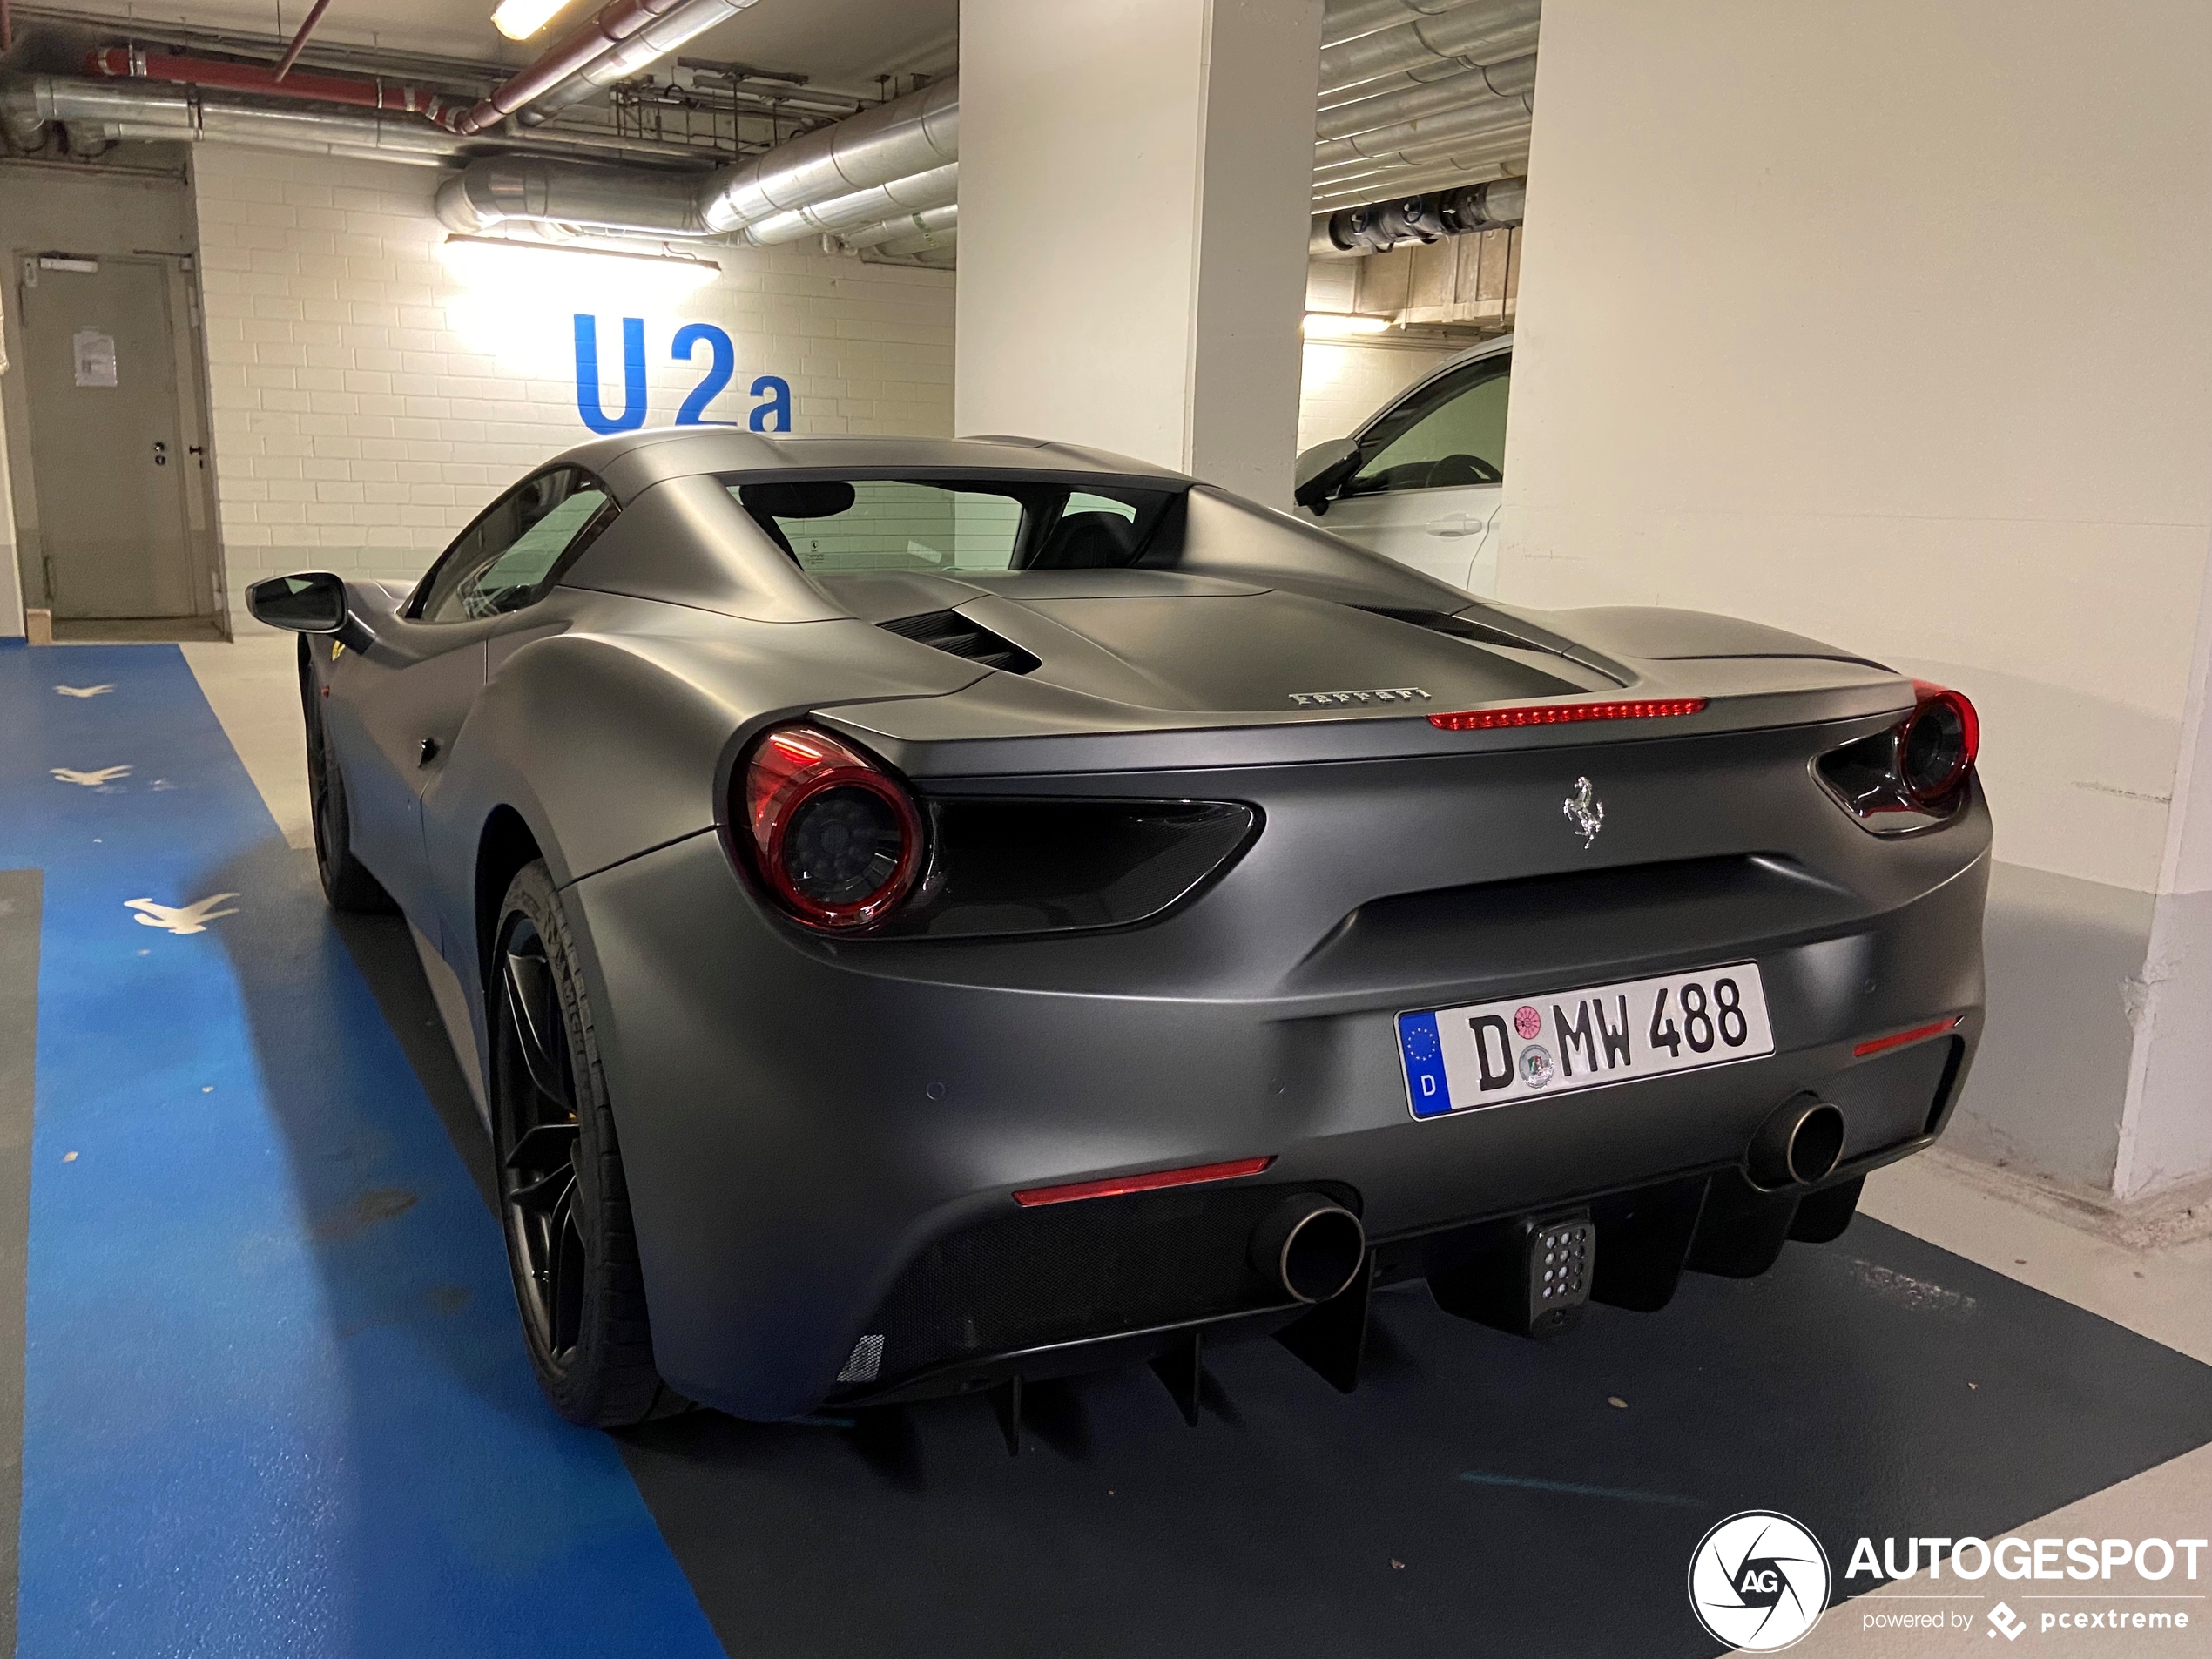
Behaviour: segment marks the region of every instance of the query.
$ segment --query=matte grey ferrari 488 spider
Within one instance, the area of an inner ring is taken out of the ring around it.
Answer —
[[[671,1393],[755,1420],[985,1388],[1016,1423],[1022,1380],[1143,1359],[1195,1414],[1201,1342],[1269,1334],[1349,1389],[1374,1290],[1420,1278],[1452,1312],[1535,1336],[1568,1329],[1588,1301],[1656,1310],[1686,1269],[1748,1277],[1845,1227],[1867,1170],[1929,1145],[1951,1110],[1982,1022],[1981,925],[1990,838],[1968,701],[1845,651],[1759,625],[1657,608],[1540,613],[1487,603],[1201,482],[1110,455],[1023,440],[787,439],[671,428],[586,443],[489,506],[408,593],[316,573],[260,583],[253,613],[299,632],[320,867],[337,907],[398,907],[456,977],[483,1083],[522,1325],[548,1396],[577,1421],[634,1421]]]

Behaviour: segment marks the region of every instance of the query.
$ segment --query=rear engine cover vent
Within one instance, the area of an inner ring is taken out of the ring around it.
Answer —
[[[943,610],[879,624],[883,629],[908,639],[988,667],[1016,674],[1028,674],[1040,666],[1040,660],[1017,645],[951,610]]]

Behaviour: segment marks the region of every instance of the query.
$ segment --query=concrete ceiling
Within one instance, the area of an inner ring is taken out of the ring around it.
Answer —
[[[685,46],[683,55],[803,73],[820,86],[873,97],[878,75],[944,72],[955,66],[959,0],[759,0],[748,10]],[[573,0],[529,43],[509,43],[488,21],[496,0],[334,0],[315,36],[317,39],[518,64],[527,61],[575,20],[588,17],[599,0]],[[197,26],[270,35],[294,30],[308,10],[309,0],[180,0],[176,3],[112,3],[112,0],[62,0],[71,11],[112,15],[118,34],[127,34],[132,18],[151,24]]]

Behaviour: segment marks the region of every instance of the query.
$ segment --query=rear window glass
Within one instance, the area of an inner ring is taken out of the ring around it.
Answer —
[[[1088,482],[1078,488],[1061,481],[1019,482],[853,478],[725,482],[742,507],[804,570],[826,576],[876,572],[990,573],[1047,569],[1109,568],[1136,563],[1172,493]]]

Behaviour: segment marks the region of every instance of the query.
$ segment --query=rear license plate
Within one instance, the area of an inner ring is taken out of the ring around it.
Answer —
[[[1398,1015],[1398,1029],[1413,1116],[1421,1119],[1770,1055],[1774,1048],[1758,967],[1746,962],[1550,995]]]

